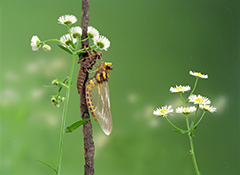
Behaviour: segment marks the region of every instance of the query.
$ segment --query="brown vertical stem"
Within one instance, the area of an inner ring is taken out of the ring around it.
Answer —
[[[93,175],[94,173],[94,154],[95,150],[92,133],[92,125],[90,120],[89,120],[83,124],[83,128],[84,148],[84,155],[85,159],[84,172],[85,175]],[[87,38],[87,31],[89,20],[89,0],[82,0],[82,8],[81,21],[82,35],[81,39],[83,39]],[[88,74],[86,74],[82,92],[80,92],[80,105],[81,115],[82,119],[90,118],[89,112],[88,111],[88,107],[86,103],[85,90],[85,82],[86,82],[88,78]],[[84,46],[88,47],[89,41],[87,40],[81,43],[82,45],[82,49]]]

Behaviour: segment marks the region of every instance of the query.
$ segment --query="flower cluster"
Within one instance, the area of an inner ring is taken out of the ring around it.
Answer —
[[[195,167],[196,174],[200,174],[197,166],[195,153],[194,152],[193,141],[194,131],[202,120],[207,110],[208,111],[212,113],[212,112],[216,112],[216,108],[212,106],[210,106],[211,102],[210,99],[199,94],[197,95],[193,94],[196,88],[197,84],[199,78],[204,78],[204,79],[208,78],[208,75],[205,75],[199,72],[196,72],[190,71],[189,74],[196,77],[195,81],[194,86],[192,90],[189,85],[185,86],[180,85],[176,85],[176,87],[170,87],[170,92],[173,93],[179,93],[183,105],[175,109],[175,112],[179,114],[183,114],[185,116],[186,124],[186,128],[182,129],[182,128],[177,126],[172,122],[169,120],[168,115],[172,114],[174,111],[171,106],[166,106],[160,107],[153,111],[153,114],[157,116],[162,116],[168,121],[170,125],[172,125],[177,133],[183,134],[187,133],[190,142],[191,150],[190,150]],[[190,90],[192,91],[190,93],[186,99],[184,98],[183,93],[190,91]],[[198,112],[199,108],[202,111],[200,116],[198,118]],[[188,116],[192,113],[194,113],[194,117],[192,117]],[[186,104],[191,102],[191,105]]]
[[[194,95],[193,93],[195,89],[195,87],[194,87],[191,93],[186,102],[189,102],[195,104],[193,105],[197,105],[197,109],[195,106],[190,106],[186,107],[185,105],[185,101],[183,101],[184,106],[178,107],[176,108],[175,112],[187,115],[191,113],[195,112],[199,109],[198,108],[205,110],[203,111],[216,112],[216,108],[212,106],[210,106],[211,102],[210,99],[201,95]],[[165,117],[174,111],[172,108],[172,106],[165,106],[158,108],[155,110],[153,112],[154,115],[161,116]],[[170,92],[175,93],[181,93],[181,94],[187,91],[190,91],[191,89],[189,85],[185,86],[180,85],[176,85],[176,87],[170,87]],[[196,72],[190,71],[189,74],[194,76],[197,78],[204,78],[204,79],[208,78],[208,75],[205,75],[199,72]]]
[[[51,99],[51,101],[53,106],[58,108],[59,106],[60,108],[60,103],[63,103],[65,101],[65,97],[57,96],[53,96]]]
[[[59,25],[60,24],[67,26],[69,30],[69,32],[61,37],[60,36],[60,40],[53,40],[41,41],[37,35],[33,36],[31,40],[31,46],[33,51],[37,51],[41,46],[44,50],[44,51],[48,52],[52,49],[51,48],[50,46],[45,44],[46,42],[51,41],[56,41],[58,42],[71,53],[75,51],[78,49],[76,45],[77,41],[81,42],[82,31],[81,27],[77,26],[70,28],[69,27],[73,24],[77,22],[77,18],[73,15],[64,15],[58,18]],[[91,47],[96,47],[100,49],[100,50],[104,50],[107,51],[110,46],[110,41],[104,36],[100,35],[98,30],[95,28],[91,26],[89,26],[87,30],[88,39],[91,39],[94,45]]]

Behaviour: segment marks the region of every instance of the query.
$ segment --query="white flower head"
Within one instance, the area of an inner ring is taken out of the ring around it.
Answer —
[[[154,115],[166,117],[168,114],[173,112],[172,106],[166,106],[168,105],[164,106],[160,108],[158,108],[154,111],[153,112]]]
[[[73,15],[64,15],[58,18],[59,23],[65,25],[69,25],[73,24],[77,22],[77,18]]]
[[[99,50],[103,50],[107,51],[107,50],[110,46],[110,41],[104,36],[100,36],[93,38],[94,44],[95,44],[101,49]]]
[[[60,39],[60,41],[64,43],[68,46],[72,44],[70,43],[76,43],[77,42],[77,38],[76,40],[74,37],[72,42],[70,34],[67,34],[63,35]],[[64,47],[66,46],[64,45],[63,45]]]
[[[209,104],[212,102],[206,97],[204,97],[200,95],[196,96],[198,95],[194,95],[192,94],[189,98],[189,102],[193,102],[195,104],[200,104],[198,105],[203,104]]]
[[[94,38],[99,36],[99,31],[95,28],[91,26],[89,26],[87,32],[87,33],[90,38]]]
[[[37,50],[41,47],[40,42],[41,44],[40,38],[39,40],[38,36],[33,36],[31,40],[31,46],[33,51],[39,51]]]
[[[216,112],[217,108],[214,107],[209,105],[203,104],[205,105],[200,105],[199,107],[204,110],[206,111],[213,112],[211,113]]]
[[[190,86],[181,86],[183,85],[177,86],[176,84],[176,88],[172,87],[171,86],[170,90],[172,93],[176,92],[180,92],[184,93],[185,91],[189,91],[191,89]]]
[[[77,26],[76,27],[72,27],[70,30],[71,34],[73,38],[80,38],[82,35],[82,31],[81,27]]]
[[[206,75],[205,75],[199,72],[194,72],[190,71],[189,74],[192,75],[196,77],[203,78],[207,79],[208,77],[207,73]]]
[[[176,109],[176,113],[189,114],[196,111],[196,107],[195,106],[192,106],[188,107],[179,107]]]

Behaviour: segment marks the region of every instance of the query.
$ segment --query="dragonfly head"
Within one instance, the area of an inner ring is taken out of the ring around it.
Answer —
[[[113,68],[112,63],[108,62],[105,62],[104,65],[105,69],[108,70],[113,70]]]

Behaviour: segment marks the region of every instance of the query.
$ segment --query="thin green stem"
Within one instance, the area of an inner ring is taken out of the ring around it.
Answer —
[[[72,64],[69,77],[68,83],[68,87],[66,91],[66,102],[65,100],[62,116],[62,120],[60,136],[59,146],[58,155],[57,172],[58,175],[62,174],[61,173],[61,168],[62,156],[63,146],[63,142],[65,130],[65,125],[67,110],[69,99],[70,94],[70,90],[72,79],[72,78],[74,67],[75,60],[76,56],[74,55],[73,54]]]
[[[184,132],[188,132],[187,131],[176,126],[166,117],[165,117],[170,124],[176,129]]]
[[[75,55],[79,54],[83,51],[85,50],[83,49],[81,49],[74,53]],[[96,45],[91,45],[93,46],[89,46],[92,48],[96,47]],[[82,39],[82,41],[83,41],[83,40]],[[87,49],[87,48],[86,47],[86,49]]]
[[[88,37],[82,40],[79,41],[82,41],[80,42],[85,41],[89,39],[89,35]]]
[[[71,33],[69,25],[67,25],[69,36],[70,34],[71,44],[74,50],[76,49],[76,48],[73,42],[73,38]]]
[[[195,112],[193,125],[195,125],[197,113],[199,108],[199,106],[198,104]]]
[[[188,131],[188,135],[190,143],[191,149],[190,153],[191,153],[194,166],[196,174],[199,175],[200,175],[200,174],[197,163],[195,155],[193,142],[191,130],[189,123],[188,115],[186,115],[186,122]]]
[[[185,101],[183,97],[181,92],[180,91],[180,96],[184,106],[185,108]]]
[[[63,86],[67,88],[69,88],[69,86],[63,83],[62,84]]]
[[[60,43],[60,44],[65,46],[66,49],[72,54],[73,54],[73,52],[69,47],[68,45],[67,45],[63,42],[57,39],[50,39],[43,41],[40,43],[44,44],[48,42],[54,41]]]
[[[196,128],[201,121],[204,116],[206,112],[205,109],[204,111],[198,122],[194,125],[194,128]]]
[[[185,103],[187,103],[189,99],[188,99],[193,93],[194,92],[198,82],[198,77],[196,77],[195,83],[193,88],[190,94],[186,100]]]
[[[66,45],[64,46],[68,47],[65,43],[57,39],[49,39],[44,41],[41,43],[45,43],[53,41],[59,42],[61,44]]]

